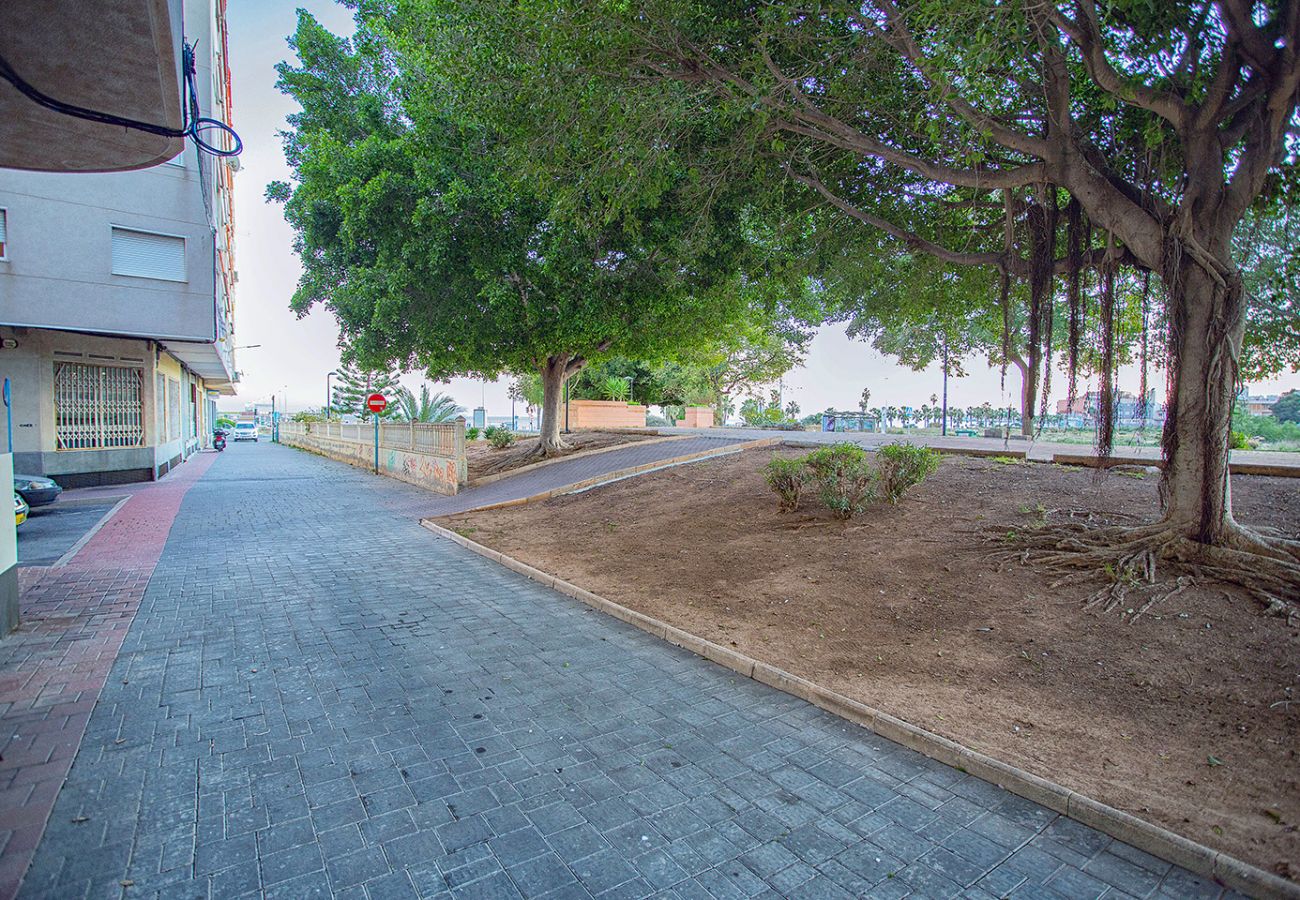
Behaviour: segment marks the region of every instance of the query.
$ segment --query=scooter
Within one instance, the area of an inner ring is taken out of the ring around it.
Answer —
[[[226,446],[226,432],[221,430],[214,431],[213,447],[219,452],[224,450]]]

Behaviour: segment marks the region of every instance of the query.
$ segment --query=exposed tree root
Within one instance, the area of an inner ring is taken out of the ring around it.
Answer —
[[[1059,577],[1051,587],[1103,578],[1106,584],[1087,598],[1084,608],[1110,612],[1119,609],[1126,620],[1132,623],[1157,605],[1197,584],[1211,581],[1239,587],[1264,604],[1267,613],[1291,620],[1300,614],[1300,541],[1233,525],[1223,546],[1204,545],[1187,537],[1185,531],[1165,522],[1141,526],[1097,526],[1088,522],[1070,521],[1051,523],[1044,521],[1028,528],[988,530],[987,539],[996,544],[995,559],[1031,564]]]

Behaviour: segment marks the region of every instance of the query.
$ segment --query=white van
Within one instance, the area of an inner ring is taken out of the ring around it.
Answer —
[[[236,423],[233,436],[233,441],[251,440],[255,442],[259,440],[257,425],[253,422],[246,422],[242,421]]]

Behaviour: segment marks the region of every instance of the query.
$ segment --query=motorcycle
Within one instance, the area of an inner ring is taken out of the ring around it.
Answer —
[[[226,446],[226,432],[222,430],[218,430],[214,432],[213,447],[219,452],[224,450]]]

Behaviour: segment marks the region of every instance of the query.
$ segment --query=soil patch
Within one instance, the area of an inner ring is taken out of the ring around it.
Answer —
[[[877,506],[853,523],[837,522],[808,503],[797,513],[781,514],[760,470],[773,451],[756,450],[659,472],[533,505],[446,517],[441,523],[491,547],[646,614],[779,667],[1281,875],[1300,878],[1300,623],[1263,615],[1258,603],[1214,585],[1186,591],[1133,623],[1080,608],[1090,589],[1082,584],[1057,587],[1033,568],[993,566],[977,533],[992,523],[1025,528],[1044,517],[1073,513],[1117,522],[1155,517],[1158,476],[951,457],[898,507]],[[1238,521],[1300,534],[1300,494],[1293,479],[1236,475],[1231,488]]]
[[[467,442],[466,447],[468,478],[470,483],[487,476],[502,473],[543,460],[538,451],[541,439],[537,437],[520,438],[509,447],[499,450],[494,448],[486,441]],[[564,440],[572,445],[572,450],[554,458],[561,458],[577,453],[656,438],[661,436],[652,432],[642,434],[628,432],[583,431],[565,435]]]

